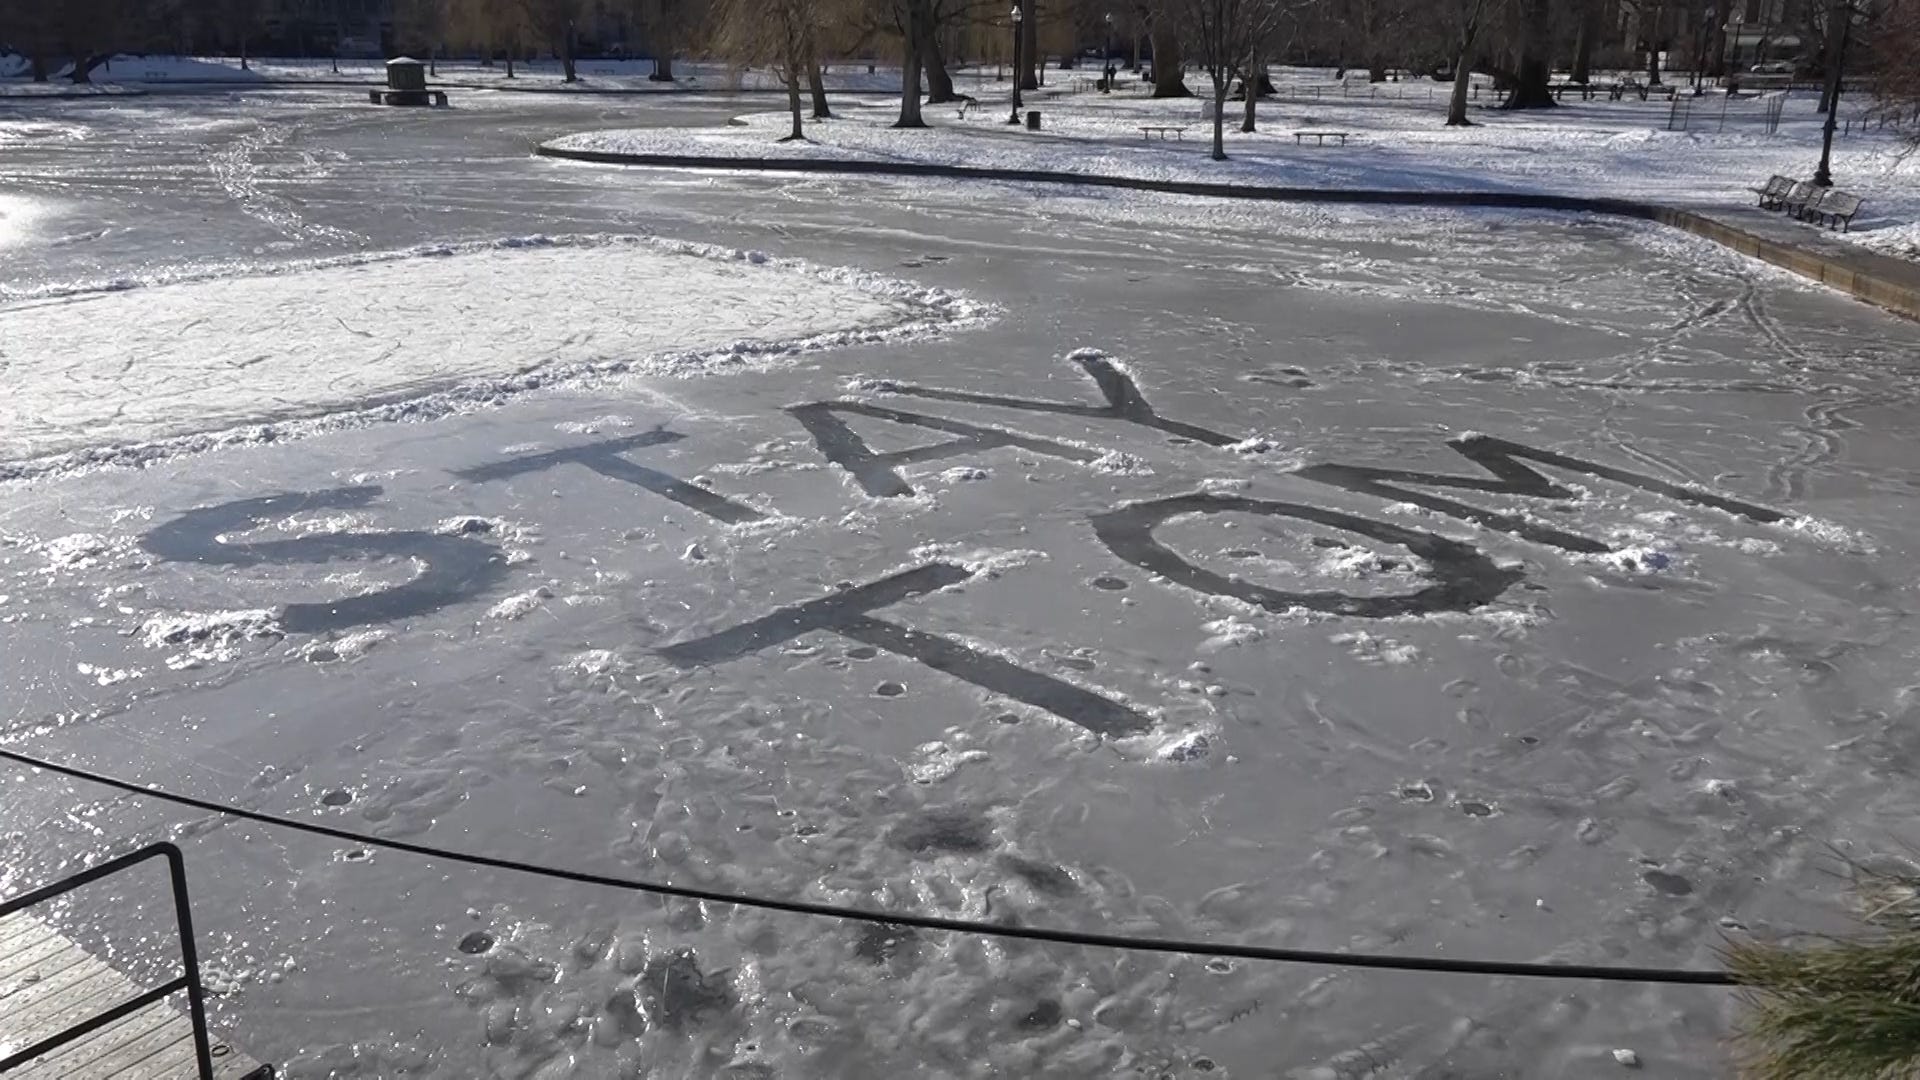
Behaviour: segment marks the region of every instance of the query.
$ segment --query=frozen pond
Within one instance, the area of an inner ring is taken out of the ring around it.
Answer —
[[[1629,222],[1537,215],[1237,207],[1120,193],[608,170],[531,159],[530,143],[567,130],[711,121],[742,105],[573,102],[469,93],[446,115],[369,110],[341,92],[12,107],[0,116],[0,374],[37,390],[0,407],[0,717],[8,746],[272,813],[529,861],[773,895],[1036,925],[1403,954],[1708,967],[1726,934],[1843,926],[1829,850],[1896,851],[1914,819],[1913,630],[1915,328],[1692,240]],[[1144,1076],[1597,1075],[1627,1046],[1658,1076],[1726,1075],[1726,991],[1286,968],[873,930],[481,872],[188,813],[9,768],[0,772],[0,893],[163,835],[186,846],[202,940],[239,1044],[304,1076]],[[98,908],[69,918],[99,940]]]

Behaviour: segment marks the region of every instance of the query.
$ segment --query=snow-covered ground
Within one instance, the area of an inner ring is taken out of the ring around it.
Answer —
[[[1121,81],[1121,93],[1104,95],[1059,86],[1028,95],[1027,107],[1042,111],[1044,130],[1037,136],[1007,125],[1007,84],[962,77],[959,89],[978,98],[962,117],[955,106],[927,106],[928,131],[892,129],[897,111],[875,102],[847,103],[836,121],[808,124],[809,143],[777,143],[789,130],[786,115],[767,111],[744,117],[745,123],[704,130],[593,131],[555,140],[556,146],[623,152],[755,157],[868,158],[1107,174],[1151,178],[1319,187],[1418,190],[1502,190],[1651,199],[1683,206],[1753,206],[1752,189],[1773,174],[1808,177],[1819,158],[1822,121],[1814,94],[1789,94],[1776,134],[1764,131],[1771,97],[1680,96],[1685,120],[1664,100],[1582,101],[1570,94],[1560,109],[1512,114],[1477,105],[1471,128],[1444,128],[1447,86],[1427,81],[1367,85],[1363,78],[1335,82],[1330,73],[1290,69],[1277,73],[1278,97],[1261,105],[1259,132],[1242,134],[1239,103],[1228,102],[1227,163],[1210,161],[1206,101],[1150,99],[1137,81]],[[1833,169],[1837,184],[1868,199],[1848,238],[1890,254],[1920,257],[1920,155],[1893,129],[1861,128],[1864,106],[1850,101],[1842,110],[1855,130],[1836,140]],[[1303,130],[1349,132],[1347,145],[1300,144],[1292,133]],[[1184,127],[1180,141],[1145,141],[1142,126]],[[1189,82],[1204,92],[1204,77]]]
[[[248,438],[286,437],[287,422],[322,418],[333,424],[369,410],[388,419],[429,414],[456,402],[493,401],[512,393],[593,378],[762,367],[820,348],[903,338],[973,317],[980,308],[956,297],[867,274],[819,269],[754,253],[618,237],[534,238],[356,256],[266,273],[225,268],[166,282],[121,281],[0,303],[0,337],[9,340],[6,401],[0,404],[0,472],[33,459],[84,450],[94,462],[110,447],[142,448],[189,435],[247,429]]]
[[[369,109],[345,89],[20,106],[0,124],[0,203],[12,223],[0,272],[0,375],[34,372],[31,424],[66,412],[87,449],[0,485],[0,738],[10,747],[295,819],[554,866],[957,917],[1328,949],[1706,967],[1728,935],[1832,931],[1848,924],[1830,852],[1905,854],[1920,804],[1914,766],[1916,327],[1683,234],[1593,216],[1251,204],[1015,185],[603,169],[531,157],[532,142],[568,130],[721,123],[737,105],[472,93],[449,111]],[[1733,997],[1721,989],[1533,982],[1230,963],[856,927],[477,870],[167,807],[8,766],[0,772],[0,894],[163,836],[184,846],[216,1016],[242,1048],[298,1077],[1049,1076],[1615,1075],[1628,1048],[1651,1076],[1726,1076]],[[53,916],[135,975],[175,971],[160,904],[130,881]],[[267,438],[158,440],[131,454],[117,425],[162,398],[169,421],[251,425],[203,396],[224,380],[318,413]],[[628,370],[436,409],[365,416],[371,401],[438,381],[607,360]],[[726,368],[647,361],[748,336],[790,340],[839,345]],[[63,341],[92,359],[49,376]],[[379,336],[433,345],[383,360]],[[498,247],[522,235],[597,239]]]

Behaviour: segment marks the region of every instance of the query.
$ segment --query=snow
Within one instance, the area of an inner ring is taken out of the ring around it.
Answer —
[[[41,201],[8,194],[0,194],[0,250],[25,242],[31,236],[35,222],[46,215],[46,206]],[[0,146],[6,143],[7,126],[0,123]]]
[[[718,128],[602,130],[550,140],[555,148],[625,153],[838,160],[865,159],[1112,175],[1150,179],[1349,189],[1527,192],[1640,199],[1699,208],[1752,208],[1752,189],[1773,174],[1807,176],[1819,155],[1821,122],[1814,94],[1791,93],[1776,135],[1763,127],[1770,96],[1729,98],[1717,89],[1698,99],[1682,88],[1686,128],[1670,131],[1677,110],[1665,100],[1581,101],[1570,95],[1559,109],[1511,114],[1476,105],[1469,128],[1444,128],[1446,86],[1422,80],[1380,85],[1334,81],[1317,69],[1278,69],[1274,75],[1280,95],[1260,104],[1261,131],[1238,132],[1239,104],[1230,102],[1226,163],[1207,159],[1211,122],[1201,118],[1206,102],[1192,99],[1153,100],[1133,81],[1111,96],[1057,88],[1027,95],[1027,106],[1043,112],[1044,131],[1038,136],[1007,127],[994,103],[1006,85],[961,79],[960,89],[982,99],[962,120],[950,106],[926,106],[927,131],[893,130],[894,113],[880,103],[856,102],[835,120],[809,123],[807,143],[777,143],[789,123],[785,113],[757,111]],[[1833,168],[1838,184],[1868,200],[1851,232],[1837,236],[1890,254],[1914,256],[1920,213],[1920,163],[1896,130],[1874,127],[1865,118],[1866,103],[1850,98],[1842,105],[1850,132],[1835,143]],[[1290,133],[1302,129],[1345,131],[1354,136],[1345,147],[1298,145]],[[1141,125],[1185,125],[1184,142],[1142,141]]]
[[[450,362],[549,364],[395,402],[322,394],[316,415],[73,455],[145,467],[17,469],[0,488],[0,738],[10,747],[300,821],[596,873],[952,917],[1326,949],[1707,968],[1731,934],[1827,933],[1848,924],[1830,853],[1895,850],[1920,816],[1910,731],[1920,633],[1911,413],[1920,400],[1916,327],[1688,237],[1589,215],[1273,206],[1034,186],[589,168],[531,157],[528,145],[565,129],[717,120],[746,106],[482,93],[446,112],[340,108],[345,89],[15,105],[1,124],[0,192],[50,207],[0,263],[5,363],[52,348],[5,329],[13,316],[95,304],[113,326],[62,327],[106,360],[72,376],[138,411],[109,333],[188,366],[182,342],[222,360],[303,341],[257,314],[262,303],[383,311],[392,334],[476,345]],[[1598,1075],[1625,1046],[1662,1077],[1728,1075],[1729,997],[1712,987],[1622,988],[1220,962],[874,928],[480,870],[204,815],[9,768],[0,891],[18,891],[163,835],[187,850],[203,962],[220,974],[214,1021],[236,1044],[298,1076],[1032,1076],[1353,1074]],[[931,426],[837,413],[915,492],[874,497],[794,407],[883,394],[866,403]],[[1637,476],[1647,487],[1524,458],[1573,498],[1517,495],[1459,449],[1467,430]],[[362,297],[357,282],[419,272],[464,281],[485,303],[451,328]],[[159,909],[111,891],[58,918],[85,934],[110,910],[134,921],[115,958],[142,973],[176,970]],[[1443,498],[1634,553],[1631,568],[1406,500]],[[651,300],[661,267],[732,298],[763,281],[787,306]],[[1212,493],[1243,508],[1109,530],[1117,510]],[[499,477],[509,458],[613,445],[630,470],[565,463]],[[548,277],[599,301],[586,342],[518,290],[570,306]],[[1150,413],[1106,410],[1088,350],[1130,375]],[[795,322],[822,347],[736,359],[726,345]],[[1411,473],[1398,495],[1339,486],[1323,465]],[[149,533],[216,520],[203,560]],[[940,588],[899,596],[874,585],[934,563]],[[1687,500],[1706,492],[1778,511],[1771,523]],[[173,295],[215,318],[163,337]],[[46,378],[29,386],[58,410],[93,407]],[[659,319],[682,338],[614,354]],[[368,354],[336,326],[321,363]],[[730,630],[781,639],[727,657]],[[1212,589],[1263,586],[1267,607]],[[955,431],[1018,435],[988,450]],[[877,307],[881,329],[834,330]],[[1412,611],[1421,592],[1467,610]],[[1087,468],[1103,454],[1151,473]]]
[[[911,337],[980,317],[986,308],[957,296],[872,275],[714,248],[634,236],[532,238],[357,256],[312,264],[131,280],[108,286],[35,290],[0,306],[0,335],[20,343],[9,357],[9,394],[0,407],[0,461],[23,461],[100,447],[140,447],[178,438],[353,411],[399,418],[594,378],[756,369],[823,348]]]

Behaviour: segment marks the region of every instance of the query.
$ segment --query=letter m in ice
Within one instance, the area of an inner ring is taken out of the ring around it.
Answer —
[[[1333,463],[1309,466],[1295,473],[1299,478],[1417,506],[1568,551],[1604,554],[1612,549],[1603,542],[1566,531],[1527,516],[1464,503],[1418,488],[1441,488],[1552,500],[1575,500],[1577,492],[1548,479],[1525,462],[1617,483],[1687,504],[1719,510],[1762,523],[1779,522],[1788,514],[1714,493],[1486,435],[1471,434],[1448,441],[1451,448],[1485,470],[1491,476],[1465,476]]]

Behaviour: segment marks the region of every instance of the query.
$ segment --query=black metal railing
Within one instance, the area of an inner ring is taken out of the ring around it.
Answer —
[[[184,989],[187,994],[198,1074],[201,1080],[214,1080],[213,1053],[206,1020],[204,997],[190,913],[183,854],[173,842],[158,842],[98,865],[47,886],[0,903],[0,918],[45,902],[152,859],[163,858],[167,861],[180,944],[183,973],[178,977],[72,1025],[0,1060],[0,1073],[4,1073],[125,1018]]]

